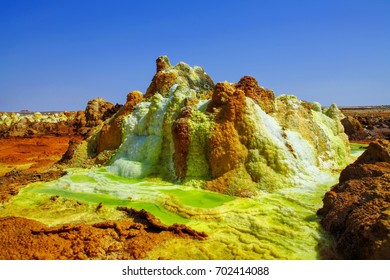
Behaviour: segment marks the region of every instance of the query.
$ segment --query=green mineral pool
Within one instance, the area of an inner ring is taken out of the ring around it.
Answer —
[[[367,149],[368,145],[369,144],[355,143],[350,143],[351,153],[352,156],[358,157]]]

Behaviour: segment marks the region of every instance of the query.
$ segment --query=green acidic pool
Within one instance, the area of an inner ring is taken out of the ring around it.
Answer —
[[[188,206],[200,208],[211,208],[221,206],[225,203],[234,200],[234,197],[229,196],[216,193],[198,190],[189,190],[174,189],[170,190],[165,190],[162,192],[174,197],[181,203]]]
[[[368,145],[369,144],[354,143],[350,143],[351,153],[352,156],[357,157],[358,157],[367,149]]]

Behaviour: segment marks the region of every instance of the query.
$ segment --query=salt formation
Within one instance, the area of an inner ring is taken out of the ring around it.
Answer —
[[[260,87],[254,78],[245,76],[236,84],[224,82],[215,84],[200,66],[191,67],[182,62],[174,66],[170,65],[168,58],[164,56],[157,59],[157,71],[144,97],[134,104],[128,114],[117,116],[122,122],[122,142],[108,169],[110,172],[133,178],[143,178],[149,176],[158,176],[171,181],[198,184],[207,189],[236,196],[251,196],[261,189],[269,191],[317,180],[321,170],[340,169],[346,166],[349,154],[348,139],[340,122],[341,114],[335,105],[322,110],[320,104],[301,101],[291,95],[282,95],[276,98],[271,90]]]

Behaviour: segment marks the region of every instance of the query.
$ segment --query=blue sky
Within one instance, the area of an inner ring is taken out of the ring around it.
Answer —
[[[96,0],[24,1],[16,0],[10,1],[0,0],[0,111],[17,111],[24,109],[36,111],[59,110],[82,110],[91,98],[102,97],[114,103],[124,103],[128,92],[138,89],[144,93],[155,72],[155,58],[167,54],[173,64],[183,61],[189,64],[202,66],[215,82],[223,81],[236,82],[244,75],[254,76],[262,86],[272,89],[278,95],[286,93],[297,95],[299,99],[319,102],[324,105],[335,103],[339,105],[373,105],[390,104],[390,1],[371,0],[367,1],[270,1],[227,1],[123,1],[118,0],[102,1]]]

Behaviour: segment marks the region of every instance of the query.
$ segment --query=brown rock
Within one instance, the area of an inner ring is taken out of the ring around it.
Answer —
[[[127,96],[127,101],[125,105],[120,109],[115,117],[109,122],[105,123],[101,130],[97,146],[97,153],[101,153],[105,150],[113,150],[117,149],[120,145],[122,140],[122,117],[129,114],[134,110],[135,106],[143,100],[143,96],[141,92],[137,91],[132,91]]]
[[[189,150],[190,140],[190,130],[189,119],[191,115],[191,111],[192,111],[191,107],[184,107],[181,112],[177,120],[173,123],[172,128],[172,132],[175,152],[174,155],[174,163],[175,171],[176,175],[179,180],[183,180],[186,176],[187,166],[187,158]]]
[[[247,197],[253,195],[253,190],[257,187],[246,170],[245,165],[248,154],[248,150],[247,146],[252,135],[252,126],[248,125],[245,114],[246,104],[246,97],[242,87],[238,88],[234,85],[225,82],[216,84],[212,98],[207,110],[215,116],[215,125],[213,126],[209,140],[209,155],[208,157],[211,169],[213,180],[207,182],[205,187],[209,190],[215,191],[227,194]],[[251,90],[246,89],[248,93]]]
[[[82,132],[86,123],[84,113],[79,111],[80,112],[65,112],[59,120],[59,117],[49,113],[44,116],[52,119],[48,120],[42,117],[43,115],[37,112],[34,116],[22,116],[16,121],[9,126],[3,125],[0,131],[0,137],[28,137],[57,136],[73,136],[87,134]],[[64,115],[66,119],[63,119]]]
[[[154,231],[170,231],[175,233],[182,237],[186,237],[188,235],[194,238],[200,240],[204,240],[209,236],[203,232],[198,232],[184,225],[179,224],[175,224],[168,226],[164,224],[157,218],[152,214],[143,209],[141,210],[137,210],[132,208],[124,207],[117,207],[118,210],[127,212],[130,216],[137,219],[141,219],[145,225],[149,228]]]
[[[121,123],[119,119],[116,119],[112,121],[114,122],[104,124],[104,125],[101,130],[99,140],[98,139],[97,152],[98,154],[106,150],[114,150],[118,148],[120,146],[122,139]]]
[[[217,124],[214,126],[210,140],[210,164],[213,178],[216,178],[223,175],[225,173],[239,167],[239,166],[244,164],[248,152],[245,146],[241,144],[239,140],[239,136],[232,123],[230,122],[224,122],[226,123]]]
[[[261,88],[255,78],[248,76],[243,76],[240,80],[236,85],[236,89],[240,89],[244,92],[247,97],[251,98],[267,113],[272,113],[275,109],[275,96],[272,90]]]
[[[341,122],[344,128],[345,133],[349,136],[349,140],[363,140],[367,138],[366,133],[363,127],[359,121],[355,118],[351,116],[347,116],[341,120]]]
[[[126,102],[123,108],[120,112],[120,115],[125,116],[123,115],[127,115],[133,112],[134,108],[138,103],[142,102],[144,97],[140,91],[131,91],[127,96]]]
[[[5,124],[0,124],[0,137],[4,137],[7,133],[9,129],[9,127]]]
[[[357,164],[374,163],[381,162],[385,162],[389,163],[390,161],[390,150],[389,141],[384,139],[379,139],[370,143],[370,144],[365,152],[359,157],[355,163]]]
[[[379,177],[390,172],[389,167],[389,165],[385,162],[378,162],[374,164],[358,164],[352,165],[342,171],[339,178],[339,182],[341,183],[346,182],[349,180],[360,179],[366,177]]]
[[[111,103],[107,101],[102,98],[96,98],[89,101],[85,110],[86,124],[86,126],[91,127],[101,124],[102,122],[110,117],[115,113],[117,109],[114,104]]]
[[[339,184],[335,185],[330,191],[326,193],[323,201],[324,205],[317,213],[322,216],[321,224],[335,238],[334,249],[338,258],[355,259],[390,259],[390,160],[389,156],[390,142],[385,140],[377,140],[369,144],[368,148],[359,158],[356,162],[348,166],[341,174]]]
[[[62,170],[51,170],[39,173],[28,173],[21,171],[17,170],[13,170],[5,174],[4,176],[0,177],[0,203],[9,200],[13,196],[18,194],[20,189],[25,185],[35,182],[40,181],[51,181],[59,178],[65,175],[67,173]]]
[[[255,193],[256,186],[251,177],[244,168],[240,167],[242,168],[237,168],[229,171],[225,173],[221,176],[215,179],[208,181],[205,186],[205,189],[216,192],[222,193],[233,196],[246,197],[252,197]]]
[[[196,91],[197,98],[202,99],[208,99],[211,95],[214,87],[214,83],[211,78],[207,75],[201,67],[196,67],[192,68],[185,63],[181,62],[174,66],[171,66],[169,59],[165,56],[160,56],[156,61],[156,67],[157,71],[153,78],[151,83],[146,91],[144,98],[148,100],[157,93],[161,94],[164,98],[170,94],[169,91],[174,84],[182,85],[187,87]]]
[[[82,141],[82,139],[74,137],[75,138],[70,139],[68,147],[66,151],[63,155],[59,162],[60,164],[69,162],[69,160],[71,160],[78,146]]]
[[[355,107],[345,107],[341,108],[344,115],[348,117],[352,117],[354,119],[348,124],[348,120],[344,120],[343,125],[345,125],[345,129],[351,140],[356,140],[368,142],[374,139],[384,138],[390,141],[390,106],[359,106]],[[360,125],[363,129],[363,133],[361,133]],[[358,133],[353,133],[356,131]],[[355,123],[358,122],[359,124]]]
[[[26,137],[32,134],[32,132],[30,129],[31,123],[27,118],[23,118],[18,121],[18,122],[14,124],[10,127],[6,136],[9,137]]]
[[[90,225],[81,224],[77,225],[66,225],[50,228],[41,223],[28,219],[16,217],[10,217],[0,218],[0,237],[2,241],[0,245],[0,259],[7,260],[36,259],[43,259],[47,260],[56,259],[143,259],[149,250],[170,239],[175,238],[204,239],[208,236],[182,225],[166,226],[149,213],[143,210],[139,211],[131,209],[122,209],[130,214],[130,218],[117,221],[107,221]]]
[[[210,156],[209,156],[212,175],[215,178],[221,176],[225,173],[238,167],[244,164],[247,156],[247,149],[240,141],[239,134],[236,129],[235,123],[240,121],[244,112],[246,104],[244,92],[240,90],[235,90],[234,86],[232,86],[225,82],[226,83],[217,83],[208,110],[215,113],[216,123],[212,130],[210,141]]]
[[[169,90],[174,84],[177,77],[177,73],[172,71],[164,71],[172,67],[171,66],[169,59],[165,56],[160,56],[156,61],[156,65],[157,71],[153,78],[151,83],[147,89],[145,95],[145,99],[150,99],[154,94],[158,92],[162,93],[165,92],[169,92]]]
[[[156,72],[158,72],[166,70],[171,67],[170,61],[169,61],[168,57],[165,56],[161,56],[157,58],[156,63]]]

